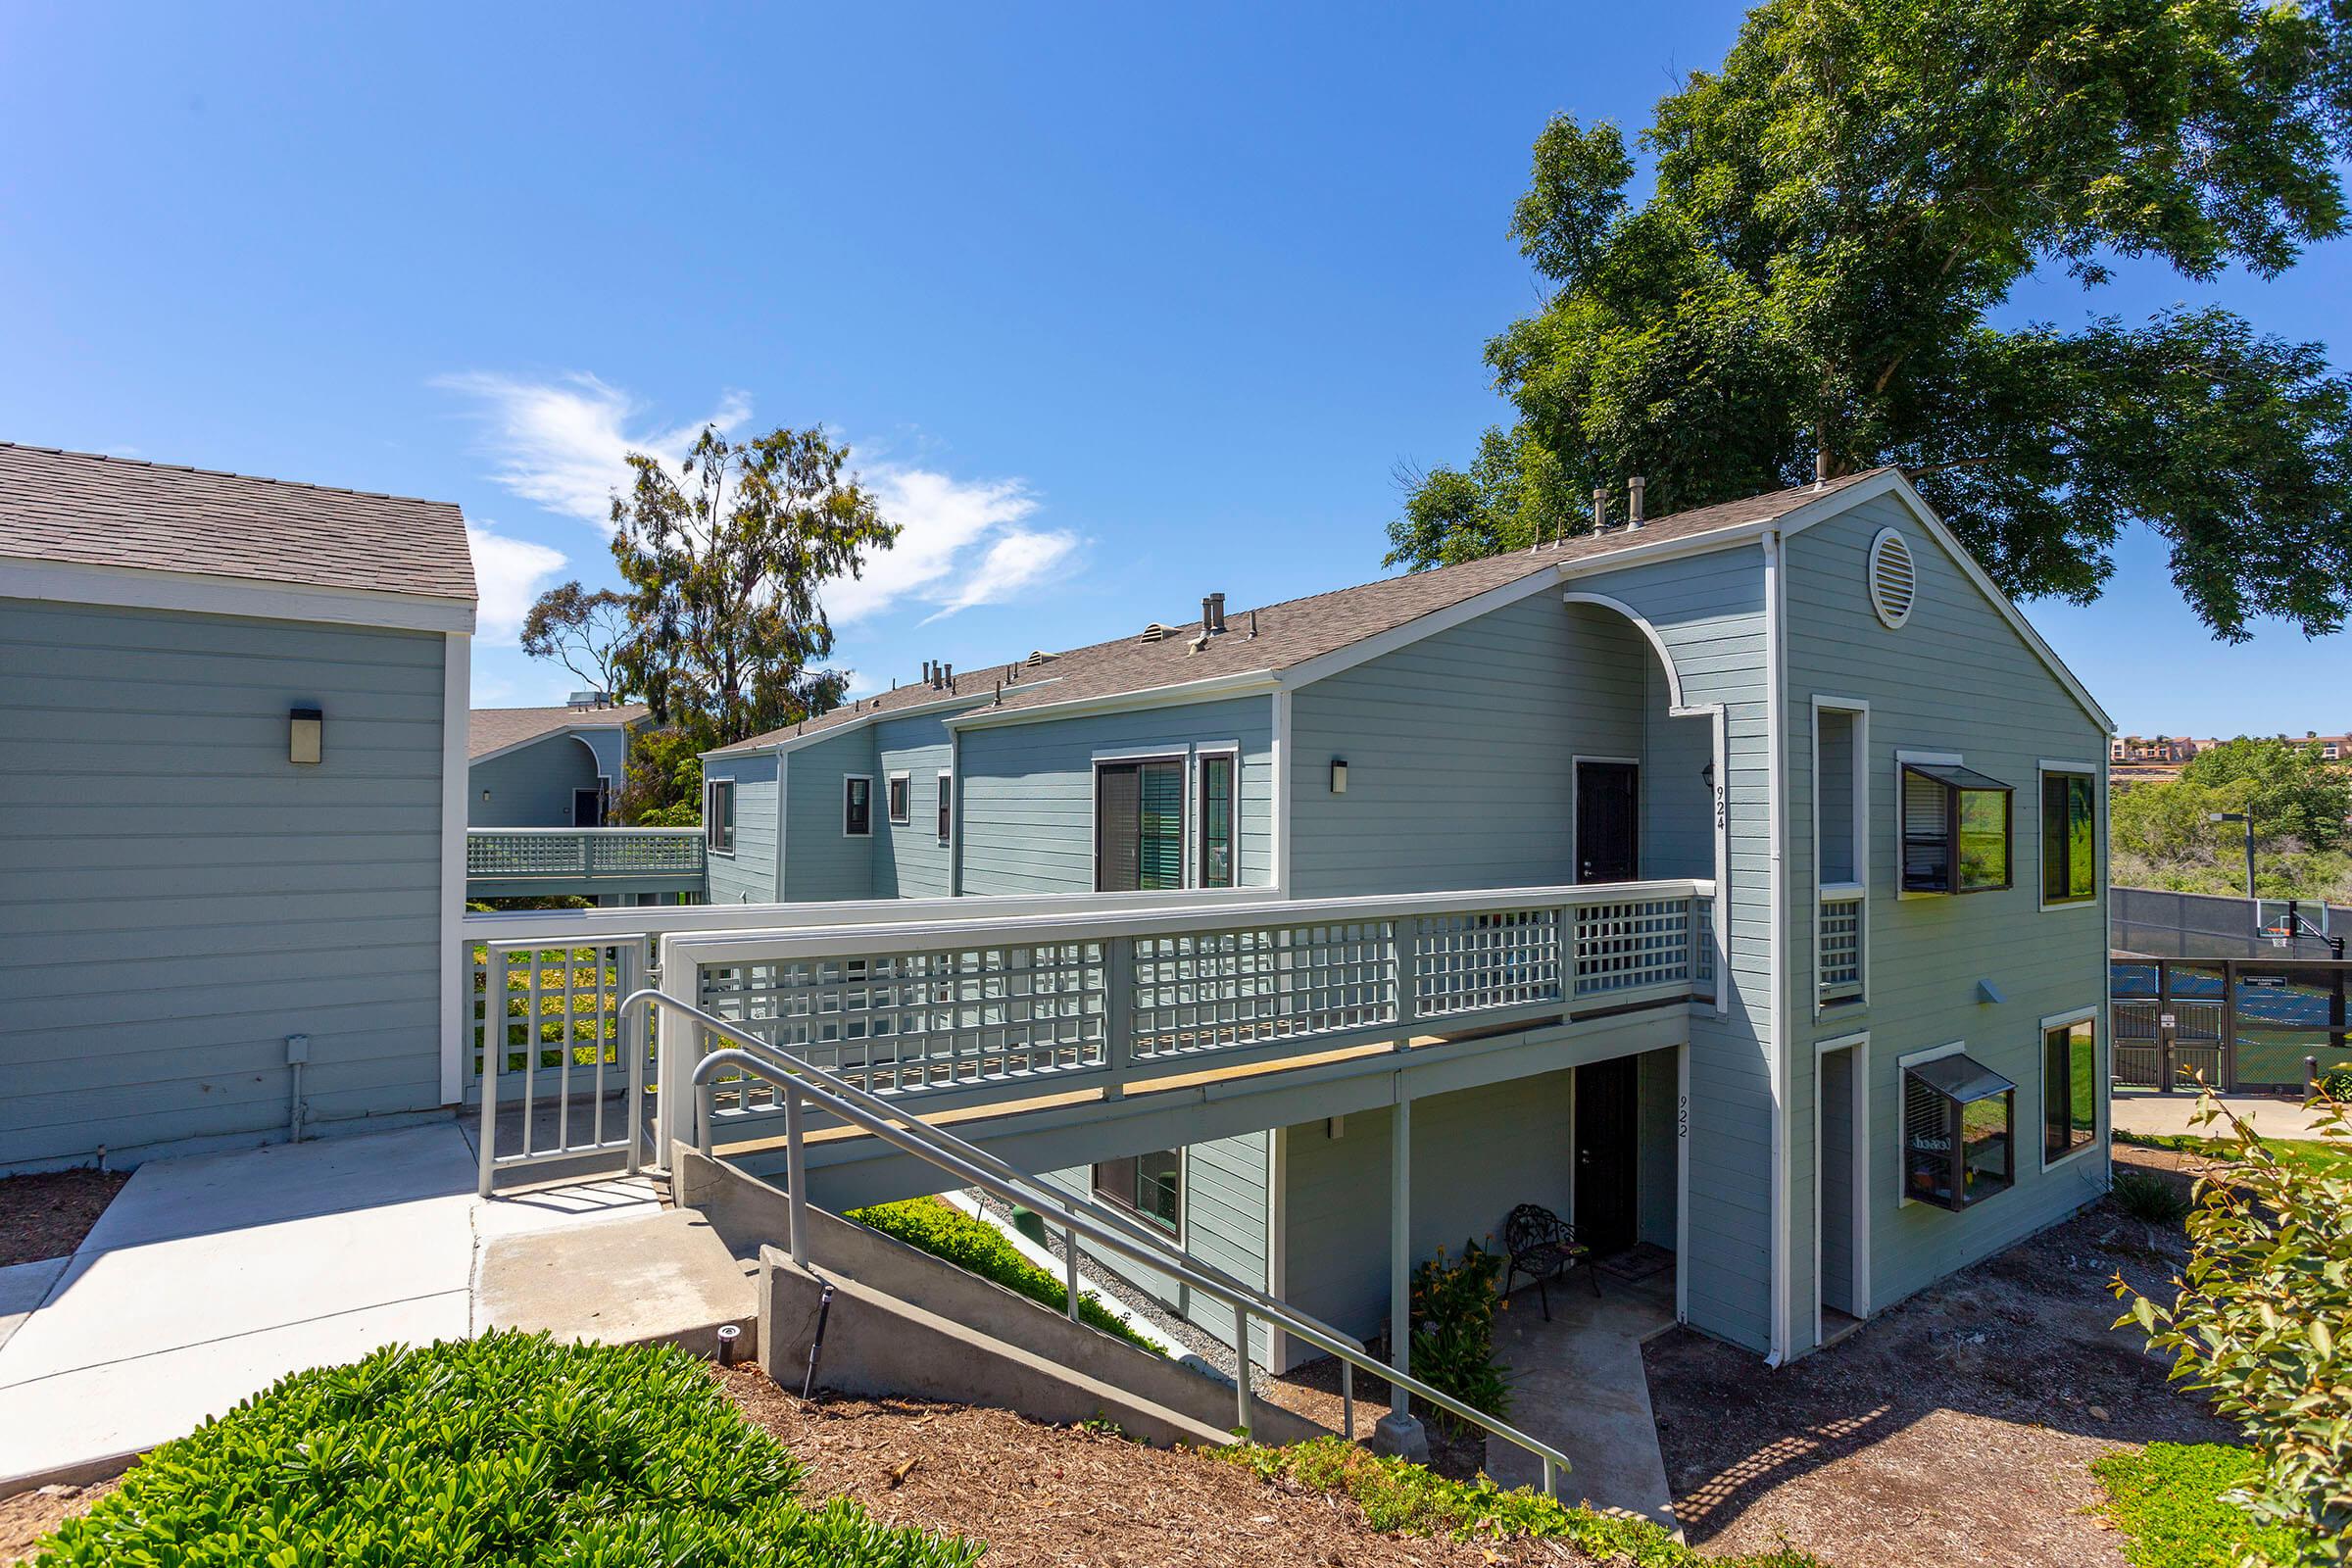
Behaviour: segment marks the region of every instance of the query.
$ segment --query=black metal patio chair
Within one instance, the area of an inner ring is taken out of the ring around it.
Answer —
[[[1574,1227],[1541,1205],[1525,1203],[1513,1208],[1506,1220],[1503,1237],[1508,1256],[1503,1294],[1507,1297],[1515,1277],[1525,1276],[1538,1285],[1544,1319],[1549,1321],[1546,1283],[1580,1265],[1585,1266],[1596,1298],[1600,1293],[1597,1271],[1591,1265],[1589,1249],[1577,1242]]]

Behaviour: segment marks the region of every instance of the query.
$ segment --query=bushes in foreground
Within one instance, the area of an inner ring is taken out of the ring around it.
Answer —
[[[1563,1540],[1593,1559],[1641,1568],[1823,1568],[1818,1559],[1793,1549],[1731,1557],[1707,1556],[1688,1546],[1659,1525],[1570,1505],[1531,1489],[1502,1490],[1483,1476],[1476,1482],[1455,1482],[1403,1459],[1379,1455],[1334,1435],[1281,1448],[1245,1444],[1212,1451],[1212,1455],[1247,1468],[1262,1482],[1286,1481],[1308,1490],[1345,1495],[1360,1506],[1372,1528],[1386,1533],[1464,1540],[1526,1538]]]
[[[1066,1307],[1066,1280],[1030,1262],[996,1226],[927,1196],[847,1211],[845,1217],[926,1251],[1058,1311]],[[1162,1348],[1142,1337],[1092,1293],[1080,1293],[1080,1321],[1158,1355]]]
[[[702,1568],[818,1562],[848,1568],[963,1568],[979,1559],[979,1544],[878,1525],[848,1498],[807,1508],[795,1496],[803,1469],[771,1437],[743,1419],[697,1359],[671,1348],[557,1345],[544,1336],[498,1333],[473,1341],[381,1350],[353,1365],[295,1374],[145,1457],[86,1516],[67,1522],[38,1551],[39,1568],[172,1564],[175,1568],[329,1564],[438,1568],[461,1564],[695,1564]]]

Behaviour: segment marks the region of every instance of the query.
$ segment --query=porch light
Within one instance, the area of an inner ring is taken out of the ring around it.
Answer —
[[[1348,764],[1345,759],[1334,759],[1330,765],[1330,792],[1334,794],[1345,794],[1348,789]]]
[[[2014,1083],[1961,1052],[1904,1067],[1902,1111],[1904,1195],[1909,1200],[1957,1211],[2009,1189],[2014,1180]]]
[[[322,710],[315,708],[296,708],[289,710],[289,760],[294,764],[316,764],[320,762],[322,752]]]

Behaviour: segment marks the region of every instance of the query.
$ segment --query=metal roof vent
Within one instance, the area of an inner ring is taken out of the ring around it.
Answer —
[[[1912,611],[1917,591],[1916,567],[1907,545],[1897,529],[1887,527],[1881,530],[1871,543],[1868,559],[1868,584],[1872,605],[1880,620],[1891,630],[1903,626]]]
[[[1145,643],[1155,643],[1166,639],[1173,634],[1173,629],[1155,621],[1147,626],[1139,639]]]
[[[1027,664],[1041,664],[1054,660],[1059,656],[1040,650],[1035,650],[1022,662]]]

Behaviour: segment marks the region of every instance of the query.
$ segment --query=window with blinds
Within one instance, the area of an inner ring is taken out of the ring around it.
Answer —
[[[1229,754],[1207,754],[1200,759],[1200,863],[1199,885],[1205,888],[1219,888],[1235,886],[1235,757]]]
[[[1184,882],[1184,763],[1179,760],[1152,760],[1098,764],[1096,784],[1097,891],[1146,891],[1182,889]]]
[[[2084,902],[2096,898],[2096,829],[2095,779],[2091,775],[2064,772],[2043,772],[2041,782],[2042,903],[2053,904]]]

